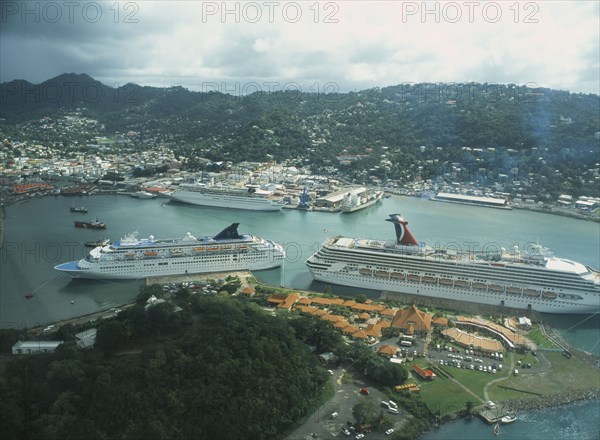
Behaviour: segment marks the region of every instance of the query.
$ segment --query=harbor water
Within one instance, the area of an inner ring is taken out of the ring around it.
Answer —
[[[216,234],[231,223],[238,222],[240,232],[254,234],[285,244],[287,255],[283,268],[255,273],[265,283],[322,291],[327,286],[313,281],[304,262],[326,237],[337,235],[391,240],[394,236],[393,226],[384,220],[392,213],[403,213],[416,239],[435,247],[483,250],[504,248],[511,251],[516,246],[525,253],[532,244],[538,242],[560,257],[571,259],[596,268],[600,267],[600,226],[596,223],[522,210],[503,210],[436,202],[423,199],[394,196],[366,209],[349,214],[298,211],[285,209],[274,213],[208,208],[167,202],[163,199],[139,200],[124,196],[91,196],[82,198],[48,197],[28,201],[6,207],[4,225],[4,240],[0,256],[0,323],[3,328],[32,327],[121,305],[134,299],[143,281],[137,280],[115,281],[75,280],[52,269],[55,265],[84,257],[89,251],[82,243],[105,238],[116,240],[137,230],[139,237],[171,238],[184,236],[188,231],[197,236]],[[593,401],[578,403],[564,407],[519,414],[519,421],[502,427],[500,437],[510,439],[577,439],[600,438],[600,402]],[[600,320],[597,315],[584,321],[585,317],[573,315],[544,315],[543,319],[563,338],[580,349],[600,354]],[[477,420],[449,423],[423,436],[428,439],[468,439],[493,438],[491,427]],[[87,230],[74,227],[74,220],[92,221],[96,218],[107,224],[107,230]],[[356,289],[337,286],[332,289],[334,293],[352,295],[359,293]],[[88,208],[87,214],[69,212],[73,204]],[[368,296],[377,297],[380,292],[370,291]]]

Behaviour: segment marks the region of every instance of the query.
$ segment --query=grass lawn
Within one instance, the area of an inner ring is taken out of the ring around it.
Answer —
[[[528,352],[525,354],[515,353],[514,356],[515,361],[514,362],[515,368],[519,369],[519,371],[526,370],[523,366],[529,363],[534,368],[539,365],[539,359],[535,356]],[[517,363],[520,359],[521,363],[521,366],[518,366]],[[506,364],[510,365],[510,361],[506,359]]]
[[[458,411],[465,409],[466,402],[470,400],[476,404],[474,397],[449,379],[444,379],[438,378],[433,381],[426,383],[418,383],[421,388],[420,394],[430,411],[435,414],[439,410],[441,416],[452,414]]]
[[[539,326],[537,326],[527,334],[527,337],[540,347],[547,348],[559,348],[554,343],[547,339],[541,330]]]
[[[482,399],[484,399],[483,389],[486,384],[491,381],[499,378],[507,374],[506,369],[496,374],[487,373],[468,369],[460,369],[452,367],[446,367],[447,370],[459,381]]]
[[[494,400],[500,400],[510,398],[522,398],[533,397],[532,395],[499,388],[497,385],[506,386],[522,390],[534,392],[546,395],[558,393],[563,393],[571,390],[594,387],[600,388],[600,377],[596,369],[591,368],[575,358],[567,359],[562,353],[556,352],[545,352],[544,355],[552,364],[552,371],[548,373],[538,374],[525,374],[525,370],[520,369],[521,375],[512,377],[490,387],[490,397]]]

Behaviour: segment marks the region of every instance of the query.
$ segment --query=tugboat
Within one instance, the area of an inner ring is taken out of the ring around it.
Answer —
[[[75,213],[86,213],[88,212],[87,208],[83,207],[71,207],[70,210],[70,212]]]
[[[74,223],[75,227],[79,228],[90,229],[106,229],[106,224],[95,219],[93,222],[74,221]]]

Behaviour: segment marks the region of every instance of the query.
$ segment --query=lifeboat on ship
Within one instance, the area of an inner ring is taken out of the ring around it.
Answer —
[[[203,247],[198,247],[194,248],[194,251],[197,252],[204,252],[205,250],[205,248]]]
[[[144,256],[149,257],[156,257],[158,255],[156,251],[148,251],[144,253]]]
[[[392,277],[390,278],[401,280],[405,278],[405,275],[403,273],[399,272],[391,272],[390,276]]]
[[[523,294],[530,297],[537,297],[541,294],[540,293],[538,290],[534,289],[524,289]]]
[[[412,274],[408,274],[410,275],[407,275],[408,280],[414,282],[420,282],[421,279],[419,275]]]
[[[428,284],[437,284],[438,279],[434,277],[428,276],[423,276],[422,278],[422,282]]]
[[[135,257],[135,254],[133,253],[126,253],[125,256],[126,258],[130,259]]]
[[[555,292],[544,291],[541,296],[545,299],[551,299],[553,300],[557,298],[558,294]]]
[[[473,282],[472,285],[473,289],[483,290],[487,290],[488,286],[487,284],[479,282]]]
[[[520,295],[522,293],[522,289],[521,288],[513,287],[507,287],[506,292],[507,290],[507,293]]]
[[[496,292],[499,292],[504,291],[504,287],[500,285],[495,285],[493,284],[489,286],[489,290]]]
[[[439,279],[439,284],[442,285],[450,286],[453,284],[453,280],[449,278],[443,278],[443,277]]]
[[[389,278],[389,272],[382,270],[376,270],[374,274],[376,277],[383,278]]]
[[[468,288],[469,284],[467,281],[463,280],[458,280],[454,281],[454,287]]]
[[[363,275],[369,276],[372,275],[372,270],[370,269],[364,268],[360,268],[359,271],[360,274]]]

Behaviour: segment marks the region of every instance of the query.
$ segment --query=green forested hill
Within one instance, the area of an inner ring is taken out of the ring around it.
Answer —
[[[598,161],[600,138],[600,96],[528,86],[468,83],[458,84],[407,84],[347,93],[309,93],[297,91],[260,92],[239,96],[215,92],[193,92],[181,87],[162,88],[142,87],[130,84],[117,88],[108,87],[85,75],[63,75],[38,85],[17,81],[0,85],[3,105],[1,111],[5,132],[7,126],[45,115],[50,116],[78,108],[85,115],[98,120],[103,126],[104,134],[137,132],[143,145],[169,142],[182,156],[234,161],[300,158],[310,163],[327,163],[340,154],[364,154],[367,147],[379,154],[385,152],[392,164],[414,164],[417,160],[437,159],[441,165],[457,160],[476,169],[493,167],[499,173],[510,173],[511,168],[525,165],[534,173],[543,173],[544,169],[578,176]],[[470,157],[463,149],[498,149],[499,153],[492,157]],[[401,172],[392,166],[386,177],[399,178]],[[421,147],[438,152],[422,154]],[[362,164],[374,167],[378,162]],[[444,168],[438,164],[437,173]]]
[[[173,304],[166,303],[155,306],[145,314],[142,304],[123,311],[116,320],[106,322],[98,329],[97,350],[85,353],[67,347],[55,355],[24,356],[9,363],[0,378],[0,430],[3,439],[229,439],[265,439],[278,438],[297,421],[308,413],[329,377],[305,345],[295,339],[293,330],[286,320],[272,317],[254,305],[216,298],[192,297],[186,311],[172,312]]]

